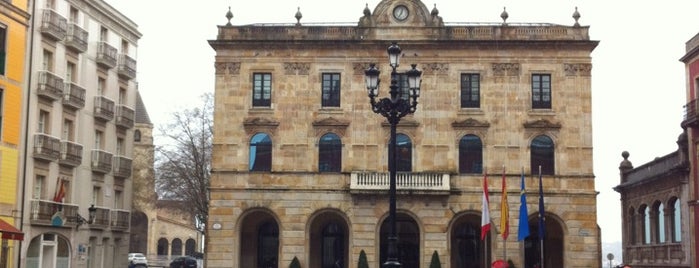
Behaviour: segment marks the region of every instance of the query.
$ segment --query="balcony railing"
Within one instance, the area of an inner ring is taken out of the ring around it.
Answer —
[[[55,101],[60,99],[63,97],[64,89],[64,83],[62,78],[57,75],[52,73],[48,71],[39,71],[38,76],[37,94],[40,96],[43,96]]]
[[[133,127],[134,125],[135,112],[134,109],[124,105],[117,105],[116,110],[116,117],[115,124],[118,126],[123,127],[129,129]]]
[[[450,174],[423,173],[397,172],[396,177],[396,190],[400,193],[444,194],[448,194],[450,190]],[[363,172],[357,172],[351,174],[350,190],[354,193],[374,193],[389,190],[389,173]]]
[[[699,110],[697,106],[699,103],[696,98],[685,105],[684,108],[685,112],[683,120],[681,124],[682,127],[692,126],[696,127],[699,123],[699,116],[698,112]]]
[[[127,79],[132,79],[136,77],[136,60],[132,58],[125,54],[120,54],[119,56],[118,69],[118,74],[122,77],[126,78]]]
[[[117,49],[105,42],[98,42],[97,47],[97,53],[96,62],[102,66],[110,69],[116,66],[117,62]]]
[[[80,53],[85,52],[87,49],[88,32],[80,27],[74,23],[69,23],[67,29],[67,33],[65,41],[65,45],[69,48]]]
[[[92,229],[105,229],[109,227],[110,221],[110,209],[102,207],[97,207],[95,206],[96,209],[95,214],[95,218],[93,222],[89,227]]]
[[[73,227],[77,225],[78,205],[72,204],[60,203],[47,200],[39,200],[35,199],[30,201],[30,223],[34,225],[57,226]],[[55,219],[54,216],[60,216],[60,219]]]
[[[115,104],[112,100],[103,96],[96,96],[94,100],[94,114],[95,118],[100,119],[106,121],[111,121],[114,117]]]
[[[112,169],[112,154],[108,152],[96,149],[93,149],[91,153],[91,167],[94,172],[105,173],[109,173]]]
[[[49,161],[55,161],[59,159],[61,151],[61,143],[59,138],[55,137],[43,133],[39,133],[34,135],[34,146],[33,157]]]
[[[85,104],[85,97],[86,89],[76,84],[71,82],[72,83],[65,83],[64,91],[63,96],[63,105],[75,109],[82,109]]]
[[[114,177],[118,177],[125,178],[131,176],[132,170],[132,159],[122,156],[114,156],[113,159],[113,175]]]
[[[64,39],[66,35],[67,31],[67,20],[54,10],[44,9],[42,12],[42,20],[40,30],[43,35],[54,40],[59,41]]]
[[[112,230],[124,231],[129,229],[130,217],[130,211],[124,210],[112,210],[111,213],[111,226]]]
[[[81,164],[82,160],[83,145],[79,144],[69,141],[63,140],[65,141],[61,141],[61,152],[59,162],[60,164],[75,167]]]

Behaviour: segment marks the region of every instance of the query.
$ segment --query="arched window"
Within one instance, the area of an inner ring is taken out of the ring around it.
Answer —
[[[171,256],[182,256],[182,240],[178,238],[174,238],[171,245]]]
[[[629,226],[628,235],[629,239],[630,237],[630,244],[632,245],[636,245],[634,244],[638,243],[637,238],[637,234],[636,229],[637,231],[637,225],[636,214],[634,209],[633,207],[629,209],[628,214],[628,222],[630,222]]]
[[[196,242],[194,239],[190,238],[191,239],[186,240],[185,245],[185,255],[189,256],[193,256],[196,251]]]
[[[549,137],[544,135],[540,135],[533,139],[531,143],[530,150],[531,173],[535,174],[538,173],[540,166],[542,175],[554,175],[554,145],[553,140]]]
[[[474,173],[478,174],[482,173],[483,158],[482,153],[483,146],[481,140],[478,136],[472,135],[466,135],[462,137],[459,143],[459,173]]]
[[[262,268],[273,267],[278,267],[279,234],[278,226],[275,222],[269,221],[261,225],[258,231],[258,244],[257,259],[258,267]]]
[[[168,245],[169,243],[167,239],[165,238],[161,238],[158,240],[157,247],[157,255],[162,256],[167,256],[168,254]]]
[[[643,206],[639,212],[642,215],[643,219],[643,223],[642,221],[643,227],[643,244],[650,244],[651,232],[651,226],[649,206]]]
[[[396,165],[396,170],[400,172],[408,172],[412,171],[412,144],[411,140],[407,135],[403,134],[396,134],[396,154],[397,158]],[[392,155],[390,149],[390,143],[388,147],[389,149],[388,154],[390,162]]]
[[[671,221],[672,239],[673,242],[682,242],[681,229],[681,204],[680,199],[675,199],[670,202],[672,208],[669,217]]]
[[[319,147],[319,157],[318,161],[319,167],[319,172],[341,172],[342,146],[341,139],[337,135],[332,133],[329,133],[324,135],[320,139],[318,149]]]
[[[398,255],[403,268],[420,268],[420,233],[418,225],[413,218],[405,214],[397,213],[396,218],[396,235],[400,238],[397,243]],[[387,259],[388,242],[388,238],[390,231],[390,219],[388,218],[381,224],[380,231],[380,263],[384,263]]]
[[[136,142],[140,142],[141,140],[141,131],[137,129],[137,130],[134,131],[134,141]]]
[[[253,136],[250,142],[249,169],[251,171],[271,171],[272,155],[272,143],[271,139],[268,134],[262,133],[258,133]]]
[[[467,216],[462,216],[454,226],[451,235],[451,267],[481,267],[484,261],[484,256],[486,256],[486,248],[489,248],[490,237],[487,237],[485,241],[480,240],[481,236],[480,216],[476,215],[465,215]],[[490,263],[490,257],[485,257],[489,260],[486,262]]]
[[[333,268],[340,267],[344,266],[344,262],[343,257],[345,251],[344,246],[345,245],[344,238],[344,231],[341,225],[333,222],[328,224],[323,228],[322,233],[322,239],[321,243],[322,251],[322,268]]]
[[[656,238],[658,243],[663,243],[666,241],[665,232],[665,228],[664,206],[662,203],[658,202],[654,209],[656,213],[655,224]]]

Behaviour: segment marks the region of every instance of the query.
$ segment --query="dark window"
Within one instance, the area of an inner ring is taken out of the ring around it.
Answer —
[[[467,215],[454,227],[451,239],[452,243],[451,257],[452,261],[452,267],[481,267],[484,261],[483,257],[487,255],[486,247],[489,247],[489,240],[483,241],[481,239],[480,217],[473,215]]]
[[[258,251],[257,258],[258,268],[278,267],[279,234],[279,232],[277,224],[273,222],[266,222],[261,225],[258,231]]]
[[[462,137],[459,143],[459,172],[463,174],[464,173],[475,173],[479,174],[482,173],[482,143],[479,137],[474,135],[467,135]]]
[[[137,129],[137,130],[134,131],[134,141],[136,142],[140,142],[141,140],[141,131]]]
[[[343,267],[344,263],[343,256],[345,251],[344,246],[345,244],[344,231],[340,225],[336,223],[329,223],[323,228],[322,235],[322,268],[334,268]]]
[[[338,73],[322,73],[322,107],[340,107],[340,95],[341,91],[340,74]]]
[[[253,136],[250,143],[249,167],[250,171],[271,171],[272,153],[272,143],[271,139],[268,134],[262,133],[258,133]]]
[[[398,238],[397,246],[398,250],[398,257],[402,268],[420,268],[420,233],[417,223],[411,217],[401,213],[397,213],[396,218],[396,228],[395,232]],[[386,218],[381,225],[380,230],[380,263],[384,263],[387,259],[388,243],[388,237],[390,233],[390,219]]]
[[[408,172],[412,171],[412,143],[410,139],[407,135],[401,134],[396,134],[396,154],[397,158],[396,165],[396,170],[400,172]],[[390,144],[388,145],[389,150],[388,153],[389,159],[392,163],[392,155],[390,149]]]
[[[181,256],[182,254],[182,242],[179,238],[175,238],[172,242],[171,247],[171,255],[176,256]]]
[[[633,245],[637,244],[637,221],[637,217],[635,212],[633,208],[631,208],[628,212],[629,227],[628,236],[630,239],[630,244]]]
[[[532,74],[532,109],[551,109],[551,76],[548,74]]]
[[[337,135],[332,133],[324,134],[320,139],[319,144],[319,172],[341,172],[342,144],[340,139]]]
[[[253,107],[271,107],[271,73],[253,73]]]
[[[196,250],[196,244],[195,240],[190,238],[191,239],[186,240],[185,245],[185,255],[188,256],[192,256],[195,254]]]
[[[461,108],[480,108],[480,78],[479,74],[461,74]]]
[[[3,27],[0,27],[0,75],[5,75],[6,59],[7,52],[6,45],[7,33],[7,29]]]
[[[540,167],[541,169],[541,174],[546,175],[554,175],[554,146],[553,141],[549,137],[544,135],[540,135],[533,139],[530,147],[531,153],[530,157],[531,165],[531,172],[534,174],[538,174]]]

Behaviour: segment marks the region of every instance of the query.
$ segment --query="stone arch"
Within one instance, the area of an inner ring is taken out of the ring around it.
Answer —
[[[307,243],[309,255],[308,261],[309,267],[316,268],[332,268],[337,266],[342,267],[351,267],[352,261],[349,254],[351,236],[351,224],[343,212],[336,209],[322,209],[313,214],[309,219],[307,223]]]
[[[415,215],[408,211],[396,211],[396,234],[400,238],[398,242],[398,254],[401,258],[400,260],[403,268],[416,268],[420,267],[422,252],[422,229]],[[378,268],[387,260],[387,250],[388,246],[387,239],[390,232],[390,215],[386,214],[383,218],[378,226],[379,229],[377,242],[379,241],[378,247],[379,251],[377,253],[379,257]]]
[[[148,252],[148,237],[149,223],[148,216],[144,212],[140,211],[133,211],[131,214],[131,228],[129,246],[129,252],[135,252],[147,254]]]
[[[566,267],[564,262],[565,258],[565,237],[567,233],[567,229],[563,220],[554,213],[546,212],[544,223],[544,258],[545,263],[544,267]],[[530,236],[525,239],[525,267],[533,267],[541,262],[541,242],[539,236],[539,217],[537,212],[529,216]]]
[[[159,258],[160,258],[163,256],[169,256],[169,241],[167,238],[163,238],[161,237],[157,242],[157,251],[156,253]]]
[[[484,263],[491,263],[491,258],[489,254],[484,260],[485,250],[491,253],[491,236],[487,236],[484,242],[481,239],[481,213],[476,211],[465,211],[453,217],[448,227],[448,233],[449,237],[447,242],[450,250],[449,254],[451,267],[481,267]]]
[[[239,220],[239,229],[240,263],[238,267],[278,267],[280,251],[280,226],[279,221],[275,215],[270,211],[266,209],[258,209],[249,210],[242,214]]]

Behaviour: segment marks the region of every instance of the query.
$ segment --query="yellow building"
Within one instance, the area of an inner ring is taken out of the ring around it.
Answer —
[[[25,61],[26,57],[27,31],[30,16],[27,10],[27,0],[11,0],[9,1],[0,1],[0,131],[0,231],[2,235],[0,254],[0,268],[16,267],[17,241],[23,240],[23,234],[16,228],[19,224],[20,215],[17,210],[18,199],[21,198],[18,180],[18,168],[21,127],[22,90],[25,86],[26,75],[25,71],[26,65]]]

